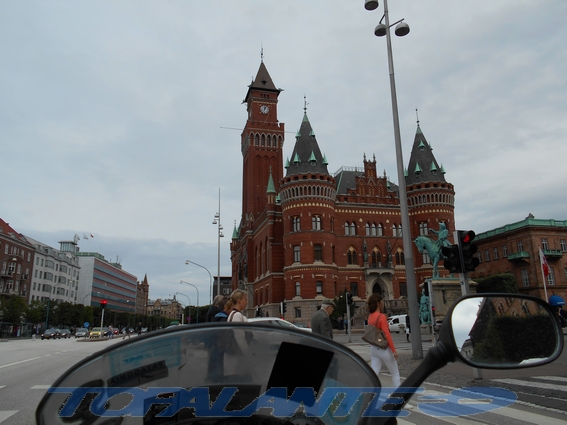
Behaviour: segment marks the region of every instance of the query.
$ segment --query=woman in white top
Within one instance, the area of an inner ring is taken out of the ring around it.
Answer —
[[[245,291],[237,289],[233,291],[225,307],[227,306],[227,310],[231,311],[227,320],[227,322],[248,322],[247,318],[241,313],[247,307],[247,303],[248,299]]]

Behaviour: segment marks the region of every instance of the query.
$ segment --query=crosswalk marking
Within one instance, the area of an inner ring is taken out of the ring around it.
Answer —
[[[534,382],[522,380],[514,379],[493,379],[492,381],[501,383],[521,386],[528,387],[532,387],[542,389],[547,389],[559,391],[567,392],[567,385],[559,385],[540,382]]]
[[[52,385],[37,385],[33,386],[29,389],[35,389],[46,390],[52,387],[50,386]]]
[[[567,377],[549,376],[539,376],[534,378],[542,379],[554,381],[567,382]]]

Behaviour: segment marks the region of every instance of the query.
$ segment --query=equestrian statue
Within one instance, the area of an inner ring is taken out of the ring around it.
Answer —
[[[439,278],[439,274],[438,263],[440,260],[445,258],[441,251],[443,246],[451,246],[451,243],[447,239],[449,233],[444,222],[439,224],[439,230],[429,229],[430,232],[437,234],[437,240],[433,240],[427,236],[418,236],[414,241],[420,253],[427,253],[433,266],[433,278]]]

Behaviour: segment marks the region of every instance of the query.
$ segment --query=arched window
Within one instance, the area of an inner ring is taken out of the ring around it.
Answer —
[[[346,221],[344,225],[345,231],[345,235],[350,235],[350,224],[347,222]]]
[[[254,144],[255,146],[259,146],[259,134],[255,134],[254,139]]]
[[[296,282],[295,283],[295,295],[297,296],[301,296],[301,285],[299,281],[298,281]]]
[[[350,247],[347,253],[347,263],[350,265],[357,265],[358,263],[356,250],[352,247]]]
[[[383,236],[383,226],[382,224],[378,224],[377,227],[377,236]]]
[[[371,268],[377,268],[380,266],[381,260],[381,254],[377,248],[374,248],[371,254]]]
[[[350,225],[350,235],[355,235],[357,234],[356,230],[356,226],[355,222],[352,222]]]
[[[396,260],[396,265],[405,265],[405,259],[403,251],[397,251],[395,256]]]

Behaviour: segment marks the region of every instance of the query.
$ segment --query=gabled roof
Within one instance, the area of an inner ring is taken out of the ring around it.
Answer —
[[[427,141],[418,123],[418,125],[407,170],[405,172],[407,185],[429,182],[446,182],[444,175],[445,173],[443,166],[438,163],[433,155],[431,146]]]
[[[318,145],[315,135],[305,111],[300,128],[296,136],[296,142],[291,157],[291,163],[286,162],[287,171],[285,176],[308,173],[317,174],[315,173],[325,174],[329,174],[327,167],[327,160],[322,154]]]

